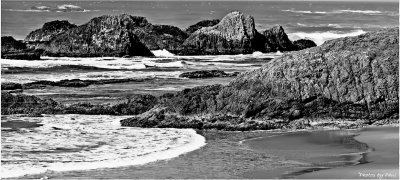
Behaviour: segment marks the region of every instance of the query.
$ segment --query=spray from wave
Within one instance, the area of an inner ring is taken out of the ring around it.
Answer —
[[[366,33],[365,31],[361,30],[354,30],[356,31],[346,32],[331,31],[323,32],[309,32],[311,33],[305,32],[297,32],[288,34],[288,37],[293,41],[300,39],[309,39],[313,41],[318,45],[320,45],[324,43],[325,41],[339,38],[353,36],[357,36]]]

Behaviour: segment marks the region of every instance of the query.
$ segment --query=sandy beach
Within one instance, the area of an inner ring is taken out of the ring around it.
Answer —
[[[340,179],[399,179],[399,131],[398,127],[375,127],[371,128],[367,128],[360,131],[360,135],[359,135],[354,138],[358,141],[366,143],[371,149],[371,151],[365,154],[365,163],[353,166],[349,166],[326,170],[309,173],[299,176],[297,178],[314,179],[328,179],[334,177]]]

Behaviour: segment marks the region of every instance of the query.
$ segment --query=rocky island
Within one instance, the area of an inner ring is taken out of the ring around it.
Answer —
[[[306,40],[295,42],[291,42],[281,26],[277,26],[260,33],[255,29],[254,17],[235,11],[228,14],[220,20],[216,19],[212,20],[204,20],[190,26],[184,31],[177,27],[169,25],[156,25],[149,23],[145,17],[135,16],[124,14],[111,16],[107,15],[93,18],[88,22],[82,25],[74,25],[65,20],[58,20],[45,23],[42,27],[33,31],[25,38],[24,42],[19,42],[30,49],[39,52],[46,56],[63,57],[92,57],[113,56],[117,57],[132,56],[153,56],[150,50],[155,50],[164,49],[174,54],[181,55],[240,54],[247,54],[259,51],[264,53],[282,51],[294,51],[316,46],[315,43]],[[8,46],[4,46],[4,52],[13,50],[11,49],[7,50]],[[18,59],[24,59],[23,56]]]

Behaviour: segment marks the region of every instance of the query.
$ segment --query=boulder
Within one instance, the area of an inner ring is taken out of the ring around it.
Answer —
[[[179,54],[194,54],[198,55],[209,54],[247,54],[253,52],[252,42],[254,39],[257,32],[255,28],[254,19],[252,16],[245,16],[243,13],[235,11],[228,14],[217,24],[213,26],[209,27],[204,27],[198,30],[193,33],[187,38],[183,44],[184,50]]]
[[[35,42],[39,41],[40,42],[45,41],[49,41],[55,37],[73,28],[76,28],[77,26],[73,24],[72,24],[65,20],[59,21],[60,20],[56,20],[54,21],[48,22],[44,24],[42,28],[32,31],[25,39],[26,42]]]
[[[221,21],[218,19],[215,19],[211,20],[203,20],[195,24],[190,26],[186,29],[186,33],[191,34],[196,31],[204,27],[208,27],[213,26],[219,23]]]
[[[298,50],[306,49],[309,48],[317,46],[312,40],[304,39],[301,39],[294,41],[293,44],[296,48]]]
[[[275,59],[264,65],[259,69],[241,74],[226,86],[216,85],[186,89],[174,95],[162,96],[160,100],[161,104],[157,108],[138,116],[123,121],[122,125],[135,126],[150,125],[146,118],[151,117],[151,122],[156,126],[171,127],[175,125],[164,121],[174,118],[184,122],[177,123],[179,128],[183,124],[197,128],[197,124],[188,123],[193,121],[193,116],[198,121],[220,129],[264,129],[291,126],[295,124],[305,124],[300,122],[290,123],[298,118],[306,121],[311,118],[319,120],[324,119],[347,119],[351,121],[362,120],[362,124],[372,124],[376,121],[399,118],[399,99],[398,95],[399,73],[399,28],[390,28],[353,37],[343,38],[327,41],[323,45],[298,51],[286,53],[281,57]],[[225,122],[214,121],[215,117],[230,117],[231,121]],[[152,111],[157,113],[152,115]]]
[[[93,18],[86,24],[70,29],[63,33],[53,38],[45,48],[46,55],[55,56],[75,56],[79,57],[102,56],[116,56],[120,57],[125,56],[154,56],[145,45],[141,43],[138,37],[133,33],[132,29],[137,26],[143,26],[148,22],[142,17],[137,17],[124,14],[117,16],[104,16]]]

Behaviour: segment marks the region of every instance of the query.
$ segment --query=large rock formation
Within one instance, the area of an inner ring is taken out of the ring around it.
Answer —
[[[180,50],[182,44],[188,36],[186,33],[177,27],[172,26],[168,25],[152,25],[146,21],[145,25],[137,27],[132,27],[133,33],[137,35],[141,42],[146,45],[146,47],[152,50],[165,49],[170,52],[174,53]]]
[[[214,19],[212,20],[203,20],[193,25],[189,26],[186,30],[187,33],[190,34],[191,34],[196,31],[204,27],[208,27],[216,25],[221,21],[218,19]]]
[[[399,99],[398,95],[399,73],[399,32],[398,28],[391,28],[354,37],[348,37],[327,41],[321,46],[284,54],[283,56],[275,59],[264,65],[260,69],[241,74],[227,86],[208,86],[185,90],[174,95],[165,95],[160,101],[161,105],[145,114],[121,121],[122,125],[131,126],[147,126],[146,118],[150,118],[154,127],[162,126],[167,127],[201,127],[205,124],[217,124],[222,129],[261,129],[271,127],[279,127],[283,124],[301,124],[301,126],[309,126],[308,120],[300,122],[292,120],[302,118],[331,118],[364,119],[367,124],[380,119],[398,119]],[[179,119],[173,122],[168,119]]]
[[[6,59],[12,59],[31,60],[36,60],[40,59],[40,52],[36,51],[33,51],[27,48],[26,44],[20,41],[15,40],[13,37],[9,36],[3,36],[5,37],[1,37],[1,58]]]
[[[284,31],[283,27],[279,25],[272,28],[264,31],[263,34],[263,35],[265,38],[265,42],[264,47],[266,52],[286,51],[290,51],[297,50],[297,49],[289,39],[287,35]]]
[[[204,27],[198,30],[193,33],[187,38],[183,44],[185,48],[183,54],[237,54],[252,53],[254,48],[252,46],[252,42],[255,38],[257,32],[255,28],[254,18],[250,16],[246,16],[239,12],[231,12],[222,19],[217,25],[209,27]]]
[[[298,50],[314,46],[311,44],[304,44],[304,46],[296,46],[289,39],[281,26],[276,26],[261,33],[260,33],[255,29],[254,18],[250,16],[246,16],[240,12],[235,11],[230,13],[223,18],[217,25],[212,25],[219,22],[215,20],[209,21],[202,21],[188,28],[187,32],[192,34],[185,41],[183,44],[183,49],[176,54],[187,55],[220,54],[242,54],[251,53],[255,51],[265,52],[290,51]]]
[[[25,39],[25,41],[29,42],[44,41],[49,41],[53,38],[65,32],[70,29],[78,27],[76,25],[72,24],[65,20],[60,21],[58,20],[55,21],[53,21],[45,23],[42,28],[36,30],[31,32]]]
[[[135,17],[124,14],[117,16],[103,16],[94,18],[85,24],[69,30],[57,36],[50,41],[45,50],[47,55],[58,56],[134,56],[152,56],[152,54],[148,48],[140,42],[139,38],[131,31],[134,27],[143,25],[146,22],[144,17]]]

